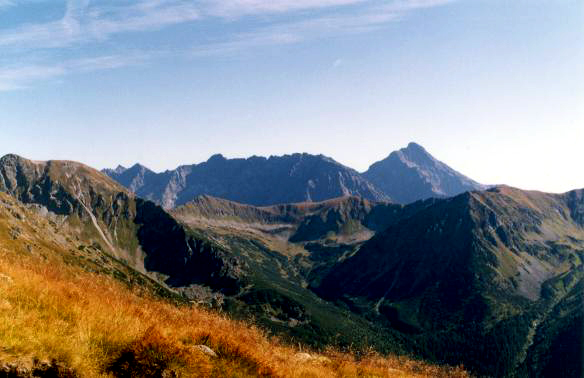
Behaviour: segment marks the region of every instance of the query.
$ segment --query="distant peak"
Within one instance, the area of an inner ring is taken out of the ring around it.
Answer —
[[[208,162],[217,161],[222,161],[227,160],[222,154],[218,153],[211,156],[208,160]]]
[[[1,161],[12,161],[25,160],[24,158],[18,155],[10,153],[11,154],[7,154],[0,158]]]
[[[136,163],[129,168],[127,168],[121,165],[117,165],[119,166],[113,170],[109,170],[119,175],[129,172],[133,175],[135,174],[147,172],[151,172],[152,171],[148,168],[139,163]]]
[[[405,149],[405,150],[414,151],[421,151],[426,152],[426,150],[420,145],[414,142],[410,142]]]
[[[137,163],[136,163],[129,169],[134,169],[139,168],[137,169],[145,168],[147,168],[142,165],[143,164]],[[124,168],[121,166],[117,166],[119,167],[115,169],[117,170],[120,167]]]
[[[433,164],[435,161],[434,157],[429,153],[420,145],[414,142],[410,142],[407,147],[402,149],[398,151],[398,154],[402,160],[404,159],[411,162],[415,162],[417,164]]]
[[[120,174],[126,171],[127,169],[127,168],[121,165],[118,165],[114,170],[113,168],[113,172],[114,172],[118,174]]]

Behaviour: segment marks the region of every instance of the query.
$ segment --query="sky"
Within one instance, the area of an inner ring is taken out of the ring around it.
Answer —
[[[453,168],[484,184],[503,184],[557,193],[584,186],[584,0],[283,0],[0,0],[0,155],[12,152],[33,160],[63,159],[80,161],[98,169],[139,162],[157,171],[200,162],[217,152],[229,157],[268,156],[299,152],[323,154],[360,171],[414,140]]]

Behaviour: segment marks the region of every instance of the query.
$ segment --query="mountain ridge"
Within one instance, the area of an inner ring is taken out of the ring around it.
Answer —
[[[207,161],[198,164],[182,165],[173,170],[156,173],[139,164],[126,168],[107,169],[101,170],[141,197],[152,200],[168,209],[187,203],[201,193],[238,202],[259,206],[310,201],[317,202],[342,196],[357,195],[372,201],[387,201],[405,204],[432,197],[449,197],[468,190],[483,190],[487,187],[472,180],[432,157],[422,146],[412,142],[406,148],[393,152],[385,159],[375,163],[366,172],[360,173],[322,154],[316,155],[301,153],[265,157],[257,156],[229,159],[221,154],[212,155]],[[268,193],[266,187],[272,188]]]
[[[142,166],[135,166],[120,173],[110,169],[102,171],[142,197],[152,200],[166,208],[172,208],[186,203],[200,194],[206,194],[239,202],[258,206],[309,201],[316,202],[345,195],[358,195],[365,198],[378,201],[389,201],[388,197],[376,189],[355,170],[345,166],[326,156],[303,153],[297,153],[279,156],[226,159],[222,154],[215,154],[206,161],[198,164],[182,165],[173,170],[156,173]]]

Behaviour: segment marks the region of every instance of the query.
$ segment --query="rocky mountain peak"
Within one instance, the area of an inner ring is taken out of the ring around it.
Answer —
[[[207,161],[208,163],[219,162],[223,162],[227,160],[222,154],[218,153],[211,156]]]
[[[346,195],[356,195],[373,200],[386,200],[390,199],[364,179],[358,172],[322,155],[313,155],[305,153],[288,155],[264,157],[257,157],[228,159],[219,154],[213,155],[204,163],[182,166],[176,169],[158,174],[150,171],[138,173],[130,169],[120,175],[107,171],[110,176],[140,196],[154,201],[166,208],[172,208],[190,201],[198,195],[205,194],[242,203],[262,206],[284,203],[325,200]]]
[[[466,191],[484,189],[484,186],[461,174],[435,158],[421,146],[411,141],[407,147],[391,153],[387,158],[373,164],[363,175],[367,179],[396,202],[403,203],[408,203],[432,197],[450,197]]]
[[[438,161],[421,146],[411,141],[406,148],[403,148],[396,152],[399,156],[401,160],[412,165],[427,166],[436,165],[441,162]]]
[[[118,165],[113,171],[118,174],[120,174],[126,171],[127,169],[127,168],[121,165]]]

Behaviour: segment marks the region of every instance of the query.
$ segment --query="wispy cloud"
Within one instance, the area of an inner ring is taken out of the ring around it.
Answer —
[[[87,15],[87,30],[91,35],[100,39],[107,38],[112,35],[125,32],[133,32],[157,30],[172,25],[194,21],[200,19],[200,13],[199,8],[190,1],[150,0],[140,2],[130,6],[116,6],[96,8],[90,10]]]
[[[338,7],[368,2],[368,0],[274,0],[270,1],[262,0],[208,0],[203,2],[204,8],[206,13],[211,15],[228,18],[233,18],[248,15],[253,15],[271,13],[282,13],[294,11],[324,8]]]
[[[27,88],[40,80],[58,79],[70,74],[93,72],[143,64],[149,60],[150,56],[139,53],[130,55],[109,55],[72,59],[52,64],[44,63],[32,63],[18,66],[0,67],[0,92],[18,90]]]
[[[150,0],[129,4],[125,2],[115,3],[111,5],[93,5],[87,0],[67,0],[65,12],[61,19],[49,22],[34,24],[29,23],[7,31],[0,31],[0,46],[20,48],[34,48],[41,49],[66,47],[77,44],[85,44],[110,38],[112,35],[125,32],[152,31],[171,25],[195,20],[199,18],[199,13],[196,6],[192,2],[173,0]]]
[[[193,55],[198,56],[231,54],[256,47],[297,43],[307,40],[335,36],[368,32],[400,20],[414,10],[439,6],[456,1],[457,0],[398,0],[396,1],[369,1],[351,12],[345,12],[343,8],[313,16],[307,16],[291,21],[278,22],[258,27],[250,31],[230,35],[227,40],[219,41],[197,45],[193,49]]]
[[[11,7],[16,5],[16,2],[13,0],[0,0],[0,9],[8,7]]]
[[[0,28],[0,48],[4,54],[3,61],[12,59],[12,65],[0,65],[0,91],[30,86],[35,81],[65,76],[70,73],[114,68],[134,64],[158,56],[155,45],[149,51],[140,53],[140,59],[133,53],[125,55],[116,53],[95,58],[83,56],[94,47],[125,33],[152,32],[173,25],[197,22],[216,23],[216,33],[206,36],[205,41],[190,40],[180,49],[188,56],[231,54],[259,47],[297,43],[308,40],[370,31],[401,19],[414,10],[439,6],[457,0],[133,0],[106,0],[98,2],[87,0],[67,0],[61,3],[63,13],[60,18],[46,22],[28,22],[9,28]],[[0,8],[15,7],[32,0],[0,0]],[[77,58],[63,61],[61,56],[70,56],[62,53],[69,50],[76,51]],[[45,60],[39,63],[22,66],[22,61],[36,61],[40,57]],[[221,30],[221,23],[226,21],[231,24],[229,32]],[[55,0],[34,0],[50,4]]]

